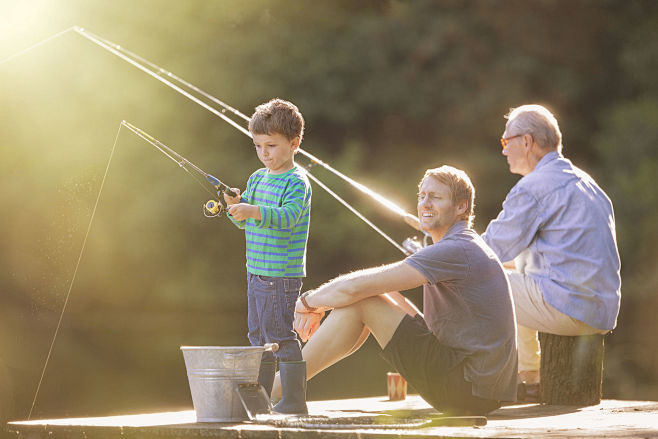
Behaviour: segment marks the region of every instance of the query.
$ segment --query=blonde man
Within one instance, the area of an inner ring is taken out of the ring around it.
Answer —
[[[438,410],[458,414],[484,414],[499,407],[502,401],[515,400],[517,366],[516,335],[511,292],[501,264],[496,256],[470,227],[473,214],[474,190],[469,178],[464,172],[448,166],[428,170],[420,183],[417,205],[421,228],[431,236],[434,243],[402,261],[341,276],[312,291],[305,292],[296,303],[295,328],[303,340],[308,340],[302,352],[307,364],[307,374],[309,378],[358,349],[372,333],[383,350],[382,356],[389,362],[419,391],[421,396]],[[406,290],[424,285],[424,315],[400,294],[386,292]],[[320,321],[325,311],[332,309],[331,313],[320,326]]]

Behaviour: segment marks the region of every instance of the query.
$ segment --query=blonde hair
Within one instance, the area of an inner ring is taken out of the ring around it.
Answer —
[[[468,206],[460,219],[467,221],[468,227],[472,227],[474,216],[474,207],[475,189],[468,175],[463,171],[451,166],[444,165],[440,167],[427,170],[424,175],[419,184],[419,189],[428,177],[432,177],[449,188],[453,206],[456,206],[459,202],[466,201]]]
[[[562,135],[556,118],[546,107],[535,104],[530,104],[511,109],[505,117],[509,120],[508,124],[519,130],[521,134],[528,134],[532,135],[534,141],[543,149],[549,149],[561,152],[562,148]]]
[[[249,122],[249,130],[251,134],[265,134],[269,135],[276,133],[283,135],[289,140],[299,136],[300,144],[303,137],[304,131],[304,120],[302,115],[298,108],[290,102],[277,98],[256,107],[255,111]]]

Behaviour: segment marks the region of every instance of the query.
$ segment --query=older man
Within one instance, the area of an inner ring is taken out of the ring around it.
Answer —
[[[562,156],[562,136],[556,119],[550,111],[539,105],[526,105],[513,109],[507,116],[508,120],[501,142],[511,172],[523,176],[508,194],[498,217],[490,223],[482,237],[503,262],[512,261],[515,271],[508,273],[514,299],[519,335],[519,380],[538,393],[540,356],[537,331],[570,336],[608,332],[615,327],[620,303],[620,262],[616,242],[614,214],[610,199],[589,175]]]
[[[474,189],[466,173],[453,168],[444,166],[428,170],[419,185],[418,212],[421,227],[431,235],[434,243],[402,261],[341,276],[312,291],[304,293],[297,302],[295,327],[303,340],[309,340],[303,350],[309,378],[358,349],[371,332],[383,350],[383,355],[420,393],[423,398],[439,410],[450,413],[483,414],[499,407],[501,402],[515,400],[517,365],[516,334],[511,293],[500,261],[484,242],[472,229]],[[398,293],[385,292],[406,290],[424,285],[424,316]],[[322,313],[334,309],[321,326]]]

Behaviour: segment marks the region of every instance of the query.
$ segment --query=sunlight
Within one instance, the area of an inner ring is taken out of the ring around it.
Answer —
[[[101,417],[73,418],[24,421],[11,422],[12,425],[45,425],[110,426],[140,427],[170,425],[196,423],[196,416],[194,410],[188,410],[186,411],[169,412],[129,415],[125,415]]]

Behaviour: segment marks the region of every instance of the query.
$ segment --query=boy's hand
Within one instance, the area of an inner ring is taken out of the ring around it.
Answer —
[[[244,203],[233,204],[227,203],[227,209],[228,213],[232,216],[234,220],[238,221],[242,221],[248,218],[252,218],[257,220],[261,220],[260,210],[259,206],[256,206]]]
[[[234,197],[229,196],[224,190],[222,193],[224,200],[227,205],[231,205],[239,203],[241,200],[241,196],[240,194],[241,192],[239,188],[231,188],[232,191],[236,194],[238,194]]]

